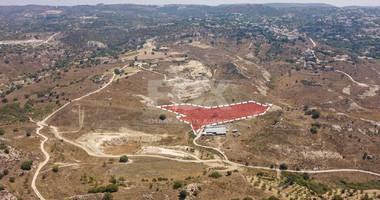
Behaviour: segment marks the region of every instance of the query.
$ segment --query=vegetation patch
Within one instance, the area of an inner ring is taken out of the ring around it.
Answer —
[[[313,192],[317,194],[324,194],[328,191],[330,190],[328,186],[320,183],[317,183],[313,181],[309,178],[308,174],[304,173],[303,175],[293,174],[295,173],[285,172],[283,171],[281,175],[282,175],[282,183],[286,185],[291,185],[295,184],[306,187],[307,188]]]
[[[343,188],[351,189],[362,190],[370,190],[375,189],[380,190],[380,180],[376,180],[378,181],[373,181],[357,183],[348,183],[344,181],[340,181],[340,183],[338,183],[339,186]]]

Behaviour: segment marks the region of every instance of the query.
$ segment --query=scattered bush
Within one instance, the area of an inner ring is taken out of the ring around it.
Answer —
[[[121,72],[119,69],[115,69],[114,72],[117,76],[118,75],[122,73]]]
[[[110,184],[110,185],[98,187],[96,187],[88,189],[88,193],[103,193],[107,192],[111,193],[119,191],[118,190],[118,186],[115,184]]]
[[[278,198],[274,196],[271,196],[267,199],[270,200],[280,200]]]
[[[52,169],[53,172],[57,173],[59,170],[59,166],[58,165],[54,165]]]
[[[6,188],[2,185],[0,185],[0,191],[6,190],[4,189]]]
[[[373,200],[373,198],[369,198],[368,194],[366,192],[365,196],[360,198],[360,200]]]
[[[310,131],[313,135],[314,134],[318,133],[318,128],[315,126],[311,126]]]
[[[218,172],[213,172],[213,173],[208,176],[214,178],[219,178],[223,176]]]
[[[166,119],[166,115],[165,114],[161,114],[159,117],[160,120],[165,120]]]
[[[279,167],[280,170],[287,170],[288,168],[286,164],[282,163]]]
[[[0,128],[0,135],[4,135],[5,134],[5,130],[2,128]]]
[[[326,185],[319,183],[314,182],[309,179],[309,176],[304,174],[302,175],[286,172],[282,172],[282,177],[284,181],[283,182],[288,185],[292,185],[295,184],[306,187],[307,188],[313,192],[317,194],[325,194],[329,189]]]
[[[24,161],[21,165],[21,169],[24,170],[31,170],[31,167],[33,163],[33,161]]]
[[[335,194],[332,198],[332,200],[343,200],[343,198],[339,195]]]
[[[175,181],[173,184],[173,189],[177,189],[182,187],[182,185],[183,185],[181,181]]]
[[[244,197],[243,200],[253,200],[253,198],[249,197]]]
[[[233,173],[231,171],[227,171],[227,176],[229,176]]]
[[[185,190],[181,190],[179,194],[179,198],[182,199],[186,199],[186,197],[190,194]]]
[[[312,115],[313,120],[314,119],[318,119],[320,115],[320,111],[316,110],[317,109],[313,109],[311,110],[305,110],[305,115]]]
[[[119,162],[124,163],[128,162],[128,157],[125,155],[124,155],[120,157]]]
[[[15,178],[14,177],[10,177],[9,180],[10,183],[14,183],[15,182]]]
[[[102,199],[103,200],[112,200],[113,198],[113,197],[112,193],[108,192],[104,193],[104,195]]]

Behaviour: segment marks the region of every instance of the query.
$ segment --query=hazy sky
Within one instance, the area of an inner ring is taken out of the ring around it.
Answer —
[[[101,3],[108,4],[123,3],[146,4],[162,5],[163,4],[198,4],[217,5],[221,4],[244,3],[267,3],[280,2],[303,3],[326,3],[331,4],[337,6],[358,5],[363,6],[380,6],[380,0],[0,0],[0,5],[24,5],[28,4],[51,5],[82,5],[89,4],[91,5]]]

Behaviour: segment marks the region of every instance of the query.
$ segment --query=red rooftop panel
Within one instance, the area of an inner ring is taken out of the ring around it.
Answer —
[[[168,105],[161,106],[161,108],[175,112],[177,115],[181,115],[178,118],[191,124],[193,128],[196,133],[204,126],[219,123],[224,123],[228,122],[232,120],[238,120],[242,118],[264,114],[271,106],[257,103],[250,101],[251,102],[240,103],[227,105],[223,106],[213,107],[206,107],[194,105],[184,104]]]

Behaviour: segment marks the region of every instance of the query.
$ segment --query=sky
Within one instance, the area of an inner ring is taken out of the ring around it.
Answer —
[[[226,4],[249,3],[311,3],[324,3],[331,4],[337,6],[348,6],[352,5],[367,6],[380,6],[380,0],[0,0],[0,5],[25,5],[29,4],[48,5],[94,5],[99,3],[110,4],[124,3],[143,4],[157,5],[170,4],[192,4],[215,5]]]

